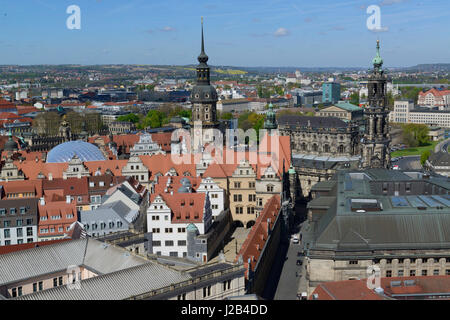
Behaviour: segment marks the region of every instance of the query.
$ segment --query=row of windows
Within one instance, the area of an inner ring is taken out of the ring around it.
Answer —
[[[163,242],[166,247],[170,247],[174,246],[174,241],[170,240],[167,240]],[[186,240],[178,240],[177,243],[178,246],[186,246]],[[160,247],[161,245],[161,241],[153,241],[152,243],[153,247]]]
[[[24,197],[28,198],[31,197],[35,197],[35,193],[33,192],[25,192],[23,193],[9,193],[7,194],[7,198],[19,198]]]
[[[40,229],[40,231],[42,234],[46,234],[49,233],[49,229],[51,234],[56,232],[54,227],[50,227],[52,228],[44,228]],[[64,230],[64,228],[62,227],[58,227],[58,232],[63,232]],[[70,227],[68,225],[66,228],[66,231],[68,231]]]
[[[405,270],[398,270],[397,275],[399,277],[405,276],[404,271]],[[440,275],[440,270],[438,269],[434,269],[433,271],[433,275],[436,276]],[[393,270],[387,270],[386,273],[386,277],[391,277],[393,276],[392,271]],[[409,272],[409,276],[416,276],[416,270],[410,270]],[[422,276],[427,276],[428,274],[428,270],[422,270],[420,274]],[[446,269],[445,271],[445,275],[448,276],[450,275],[450,269]]]
[[[154,234],[160,233],[160,228],[152,228],[152,233],[156,233]],[[177,231],[179,233],[184,233],[186,232],[186,228],[178,228]],[[173,233],[173,228],[165,228],[165,233]]]
[[[17,212],[20,212],[20,214],[26,214],[27,212],[27,208],[25,207],[20,207],[18,211],[17,208],[11,208],[10,207],[9,212],[11,215],[15,215]],[[2,216],[6,215],[7,211],[8,210],[4,208],[0,208],[0,216]]]
[[[237,189],[241,189],[241,182],[234,182],[234,188]],[[255,187],[255,182],[250,182],[249,181],[248,186],[250,189],[254,189]],[[242,175],[242,172],[241,173]]]
[[[247,210],[247,214],[255,214],[256,211],[255,207],[247,207],[246,212]],[[244,209],[242,208],[244,207],[236,207],[235,209],[235,213],[238,214],[243,214]]]
[[[421,262],[422,264],[431,263],[440,263],[440,260],[444,258],[422,258],[424,259],[409,258],[410,264],[415,264]],[[348,263],[351,265],[355,265],[359,263],[359,261],[357,260],[350,260]],[[404,258],[399,258],[401,259],[396,259],[398,260],[398,264],[404,264],[405,260]],[[386,259],[386,264],[392,264],[393,260],[394,259]],[[379,264],[381,259],[372,260],[374,264]],[[446,263],[450,263],[450,258],[445,258],[445,261]]]
[[[23,237],[23,230],[22,228],[18,228],[17,230],[16,228],[16,236],[19,237]],[[5,229],[4,232],[4,237],[6,238],[10,238],[10,229]],[[33,231],[31,227],[28,227],[27,230],[27,236],[33,236]]]
[[[11,226],[11,221],[9,220],[5,220],[3,224],[3,227],[6,228],[10,228]],[[16,222],[16,226],[19,227],[23,226],[23,219],[17,219]],[[33,218],[32,220],[31,218],[26,220],[26,225],[32,225],[33,223]]]
[[[11,230],[9,229],[5,229],[3,230],[4,238],[6,239],[11,238]],[[18,228],[17,230],[16,228],[16,233],[17,237],[23,237],[23,230],[22,228]],[[33,232],[32,227],[28,227],[26,231],[27,231],[27,236],[33,236]]]
[[[11,241],[12,240],[5,240],[4,243],[5,246],[8,246],[12,244]],[[17,244],[22,244],[24,243],[24,239],[17,239]],[[34,239],[32,238],[28,238],[27,241],[27,243],[33,243],[34,241]]]
[[[105,182],[103,181],[99,181],[99,186],[101,187],[105,186]],[[89,187],[95,187],[95,182],[89,182]]]
[[[115,227],[117,228],[121,228],[123,226],[123,222],[119,221],[118,221],[115,223],[111,221],[108,224],[109,229],[111,229]],[[91,223],[91,226],[88,224],[85,225],[86,230],[92,229],[93,230],[97,230],[99,226],[97,223]],[[101,222],[100,225],[100,230],[102,230],[106,229],[107,224],[105,222]]]

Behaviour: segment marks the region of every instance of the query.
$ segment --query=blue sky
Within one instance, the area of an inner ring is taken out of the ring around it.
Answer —
[[[0,64],[108,64],[112,63],[135,64],[194,64],[200,50],[200,17],[204,15],[206,50],[212,65],[254,66],[295,66],[314,67],[327,66],[346,67],[351,66],[368,67],[375,53],[375,42],[378,37],[382,43],[382,56],[387,67],[415,65],[421,63],[450,63],[450,1],[446,0],[223,0],[69,0],[0,0]],[[372,32],[367,29],[366,22],[369,16],[365,11],[369,5],[380,5],[382,27],[387,28],[386,32]],[[70,30],[66,28],[67,7],[74,4],[81,8],[81,30]]]

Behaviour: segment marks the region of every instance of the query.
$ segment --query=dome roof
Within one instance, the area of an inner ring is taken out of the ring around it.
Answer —
[[[185,178],[182,178],[180,181],[183,186],[187,187],[191,187],[191,183],[189,179]]]
[[[187,188],[189,187],[187,187],[183,185],[184,186],[182,186],[178,189],[178,193],[190,193],[189,189]]]
[[[192,103],[210,103],[217,102],[217,98],[218,98],[216,89],[211,85],[197,85],[192,88],[190,99]]]
[[[99,148],[92,144],[82,141],[69,141],[61,144],[55,147],[48,153],[47,158],[47,163],[62,163],[69,162],[75,154],[82,162],[89,161],[104,161],[106,160]]]
[[[6,143],[5,142],[4,149],[6,151],[12,151],[17,150],[17,143],[13,140],[11,136],[10,137]]]

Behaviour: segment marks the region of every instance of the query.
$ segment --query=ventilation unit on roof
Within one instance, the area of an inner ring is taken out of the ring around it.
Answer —
[[[375,292],[378,294],[383,294],[384,293],[384,289],[380,287],[376,288],[375,287]]]
[[[416,281],[414,280],[405,280],[404,283],[405,286],[414,286],[416,285]]]

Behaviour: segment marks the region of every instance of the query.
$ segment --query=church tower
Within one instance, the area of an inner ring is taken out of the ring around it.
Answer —
[[[390,140],[388,118],[389,111],[387,108],[387,76],[382,68],[383,60],[380,55],[380,44],[378,39],[377,44],[377,54],[373,61],[374,68],[370,72],[368,80],[368,105],[364,111],[366,122],[362,148],[362,168],[389,168],[391,163],[390,154]]]
[[[202,144],[213,142],[215,137],[211,129],[219,129],[219,122],[217,119],[216,105],[218,100],[216,89],[210,84],[210,69],[207,63],[209,59],[205,52],[204,45],[203,23],[203,19],[202,17],[201,34],[201,52],[198,58],[199,63],[196,69],[197,71],[197,76],[196,85],[193,87],[190,98],[192,105],[192,118],[190,123],[192,130],[191,134],[194,139],[199,137],[195,137],[196,133],[198,135],[194,127],[201,127],[203,132],[203,137],[200,138]]]
[[[276,119],[276,114],[273,109],[273,105],[271,102],[269,105],[269,111],[267,112],[266,119],[264,123],[264,129],[269,130],[274,130],[278,128],[277,122]]]

